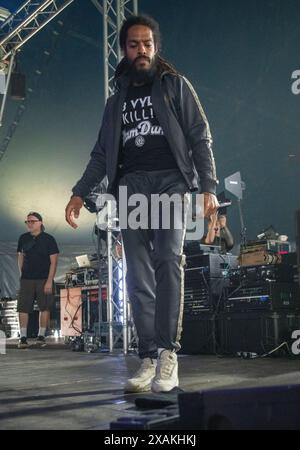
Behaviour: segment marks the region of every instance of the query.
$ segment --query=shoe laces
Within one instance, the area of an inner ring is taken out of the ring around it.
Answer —
[[[143,359],[140,367],[134,375],[134,378],[138,377],[143,374],[144,371],[149,369],[153,367],[155,367],[153,361],[153,360],[146,358],[144,359]]]
[[[172,376],[172,372],[174,369],[175,362],[170,353],[167,355],[160,358],[159,368],[161,376],[168,377]]]

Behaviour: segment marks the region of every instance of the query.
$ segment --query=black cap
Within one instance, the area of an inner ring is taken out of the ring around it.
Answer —
[[[42,222],[43,221],[42,217],[39,213],[35,212],[30,212],[27,214],[27,218],[29,216],[33,216],[37,218],[38,220]]]

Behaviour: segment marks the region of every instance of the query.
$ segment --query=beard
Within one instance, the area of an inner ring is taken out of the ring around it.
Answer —
[[[150,65],[148,69],[143,68],[139,69],[136,67],[136,63],[141,57],[136,58],[131,64],[127,59],[127,61],[129,68],[128,72],[130,79],[131,83],[141,84],[145,84],[152,83],[154,79],[157,72],[157,57],[155,56],[152,61],[151,63],[149,59],[149,58],[146,57],[150,63]]]

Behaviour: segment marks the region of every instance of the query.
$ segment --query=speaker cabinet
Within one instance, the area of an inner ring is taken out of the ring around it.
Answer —
[[[214,389],[205,391],[185,393],[180,393],[178,397],[181,429],[206,430],[245,430],[249,429],[258,430],[279,430],[277,429],[300,430],[300,385],[287,385],[285,386],[270,386],[251,388],[219,389]]]

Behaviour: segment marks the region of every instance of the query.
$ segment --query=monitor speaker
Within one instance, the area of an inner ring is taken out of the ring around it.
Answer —
[[[296,430],[300,430],[300,385],[289,385],[268,386],[244,388],[209,389],[202,391],[196,392],[179,393],[178,397],[181,429],[204,430],[276,430],[280,429]]]

